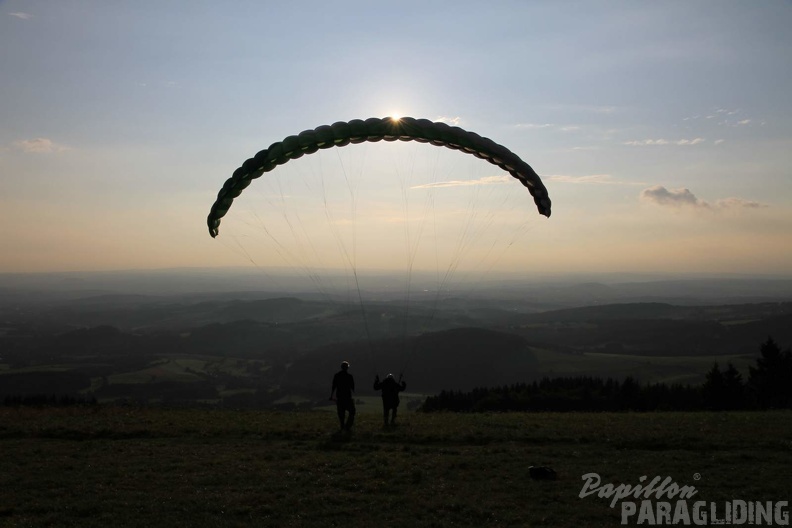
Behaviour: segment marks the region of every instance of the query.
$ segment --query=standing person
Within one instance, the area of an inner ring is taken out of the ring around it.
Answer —
[[[382,390],[382,395],[384,418],[384,424],[387,426],[389,422],[389,411],[393,411],[390,420],[390,424],[394,424],[399,403],[400,403],[399,392],[406,390],[406,382],[403,381],[397,382],[392,374],[388,374],[385,380],[381,382],[378,375],[375,376],[374,390]]]
[[[349,364],[346,360],[341,363],[341,370],[335,374],[332,384],[330,399],[336,401],[337,407],[337,411],[341,429],[351,430],[353,425],[356,412],[353,395],[355,390],[354,379],[352,375],[348,373]],[[348,412],[348,417],[345,424],[345,413]]]

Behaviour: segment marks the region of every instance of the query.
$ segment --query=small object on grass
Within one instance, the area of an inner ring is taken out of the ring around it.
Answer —
[[[537,480],[556,480],[557,476],[556,472],[552,468],[545,466],[529,466],[529,473],[531,478]]]

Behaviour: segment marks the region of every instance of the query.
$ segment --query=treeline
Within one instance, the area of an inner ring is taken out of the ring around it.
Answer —
[[[11,407],[27,406],[40,407],[94,406],[99,404],[93,395],[82,396],[46,394],[37,394],[35,395],[12,395],[6,396],[3,400],[3,405]]]
[[[761,357],[757,358],[756,367],[750,367],[747,381],[731,363],[723,370],[715,363],[701,386],[659,383],[642,385],[630,376],[622,381],[581,376],[577,377],[547,378],[537,381],[492,388],[478,388],[469,392],[445,391],[426,399],[422,407],[424,412],[445,411],[463,412],[552,411],[562,412],[575,411],[676,411],[792,408],[792,351],[783,349],[770,337],[760,348]]]

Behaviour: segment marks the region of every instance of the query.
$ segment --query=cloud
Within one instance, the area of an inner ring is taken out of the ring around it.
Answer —
[[[538,129],[554,127],[556,125],[549,123],[544,123],[540,124],[536,123],[518,123],[515,128]]]
[[[671,189],[670,191],[660,184],[643,190],[640,195],[641,199],[661,206],[684,207],[702,210],[711,210],[716,209],[720,210],[731,209],[753,209],[767,207],[766,205],[758,202],[734,197],[726,198],[717,200],[714,205],[698,198],[688,188]]]
[[[583,109],[596,113],[613,113],[618,109],[613,106],[584,106]]]
[[[699,137],[692,139],[680,139],[676,140],[658,139],[648,139],[627,141],[623,144],[631,146],[665,146],[669,145],[674,146],[690,146],[704,143],[706,139]]]
[[[66,147],[58,144],[47,138],[34,138],[36,139],[24,140],[19,140],[12,143],[13,147],[24,152],[35,153],[49,153],[60,152],[66,150]]]
[[[25,20],[32,18],[32,15],[28,13],[22,12],[10,12],[12,13],[8,13],[8,15],[13,16],[20,19]]]
[[[580,176],[560,175],[550,175],[543,177],[543,180],[563,183],[580,184],[598,184],[621,185],[646,185],[642,182],[630,182],[614,180],[612,176],[608,174],[595,174],[591,175]]]
[[[593,112],[592,113],[608,114],[616,112],[618,108],[614,106],[598,105],[561,104],[554,104],[547,107],[553,110],[568,111]]]
[[[767,205],[759,202],[733,197],[729,197],[731,198],[720,199],[716,201],[716,206],[722,208],[747,208],[752,209],[768,207]]]
[[[703,202],[700,202],[692,192],[686,188],[668,190],[663,186],[657,185],[643,190],[640,195],[642,199],[659,205],[682,206],[691,206],[698,207],[702,204],[707,205]]]
[[[454,117],[440,116],[434,119],[435,122],[442,122],[454,126],[458,126],[462,122],[462,118],[458,116]]]
[[[503,175],[505,176],[492,176],[484,177],[474,180],[455,180],[440,182],[436,182],[414,186],[410,188],[413,189],[440,188],[466,186],[487,185],[500,184],[510,182],[513,177]]]
[[[169,89],[178,86],[178,82],[171,80],[166,81],[158,80],[141,80],[139,81],[135,81],[134,85],[139,88],[154,89],[162,89],[160,88]]]
[[[733,128],[740,127],[751,127],[756,125],[757,121],[742,115],[742,111],[738,109],[719,108],[714,110],[714,113],[695,115],[682,118],[682,121],[688,125],[693,124],[698,121],[714,120],[717,125],[721,127],[729,127]],[[758,124],[764,124],[762,122]]]
[[[520,129],[539,130],[537,129],[551,129],[560,131],[565,132],[573,132],[581,130],[582,126],[571,124],[566,124],[566,125],[550,123],[519,123],[514,126]]]

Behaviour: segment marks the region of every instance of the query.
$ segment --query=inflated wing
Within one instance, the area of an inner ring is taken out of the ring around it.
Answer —
[[[207,220],[209,231],[212,237],[217,237],[221,219],[228,211],[236,197],[256,178],[282,164],[318,150],[365,142],[390,141],[416,141],[461,151],[485,160],[507,171],[527,188],[532,196],[540,214],[549,217],[551,213],[551,202],[546,189],[536,172],[509,149],[475,133],[440,122],[434,122],[424,119],[386,117],[335,123],[289,136],[250,158],[226,181],[210,211]]]

